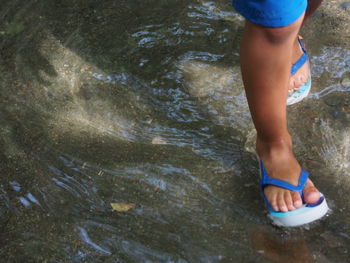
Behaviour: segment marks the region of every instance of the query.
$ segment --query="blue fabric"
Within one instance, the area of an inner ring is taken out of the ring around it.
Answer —
[[[232,0],[232,4],[235,9],[244,17],[248,20],[252,22],[263,26],[270,27],[281,27],[286,26],[291,24],[299,18],[305,11],[307,7],[307,0]]]

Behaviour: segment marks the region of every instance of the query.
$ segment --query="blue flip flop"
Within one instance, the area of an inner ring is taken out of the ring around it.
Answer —
[[[311,89],[311,77],[309,74],[308,80],[304,85],[300,86],[298,90],[291,92],[288,96],[287,101],[287,105],[291,105],[299,102],[305,98],[306,97],[307,97]],[[298,41],[303,53],[301,57],[297,60],[297,62],[292,65],[291,70],[291,75],[294,75],[308,60],[308,55],[306,50],[301,36],[298,36]]]
[[[302,170],[300,175],[298,185],[296,186],[284,181],[274,178],[269,177],[265,169],[261,160],[260,161],[260,168],[261,178],[260,187],[263,198],[265,203],[268,210],[269,216],[272,219],[273,223],[279,226],[289,227],[293,227],[300,226],[305,224],[310,223],[321,218],[326,214],[329,209],[325,197],[321,192],[320,198],[316,203],[310,204],[304,202],[303,194],[303,190],[309,176],[309,172]],[[264,193],[264,188],[268,185],[272,185],[294,191],[297,191],[301,196],[303,201],[303,205],[299,208],[291,211],[285,212],[278,212],[274,210],[271,205],[268,201]]]

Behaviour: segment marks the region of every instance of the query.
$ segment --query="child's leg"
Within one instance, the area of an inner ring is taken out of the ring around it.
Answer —
[[[303,24],[304,24],[307,19],[311,16],[320,5],[321,4],[323,0],[308,0],[308,5],[306,10],[304,19]]]
[[[289,26],[275,28],[265,27],[246,21],[246,24],[241,46],[241,67],[244,84],[249,105],[254,124],[257,131],[257,151],[269,175],[297,185],[301,169],[292,151],[292,142],[287,128],[286,109],[286,102],[288,86],[290,75],[290,69],[292,61],[293,45],[303,21],[303,16]],[[292,210],[301,206],[301,197],[295,192],[272,186],[265,187],[265,194],[273,208],[277,211],[285,211]],[[309,180],[305,188],[304,193],[305,201],[311,203],[316,202],[319,198],[319,193],[310,180]]]
[[[288,89],[289,91],[296,90],[307,82],[310,74],[310,66],[308,62],[307,62],[292,76],[290,77]],[[321,4],[322,0],[308,0],[308,3],[303,22],[302,24],[304,24],[306,20],[310,17],[319,6]],[[293,57],[292,61],[295,62],[298,60],[303,53],[301,49],[300,48],[298,40],[297,41],[297,37],[294,42],[293,53]]]

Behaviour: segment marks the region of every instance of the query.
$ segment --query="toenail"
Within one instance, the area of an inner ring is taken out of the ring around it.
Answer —
[[[296,206],[301,205],[302,205],[302,202],[299,200],[295,201],[294,203]]]

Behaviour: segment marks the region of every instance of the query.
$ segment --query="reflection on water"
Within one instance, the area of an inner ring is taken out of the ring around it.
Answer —
[[[332,84],[324,88],[320,91],[315,92],[310,95],[310,98],[320,98],[334,92],[350,92],[350,50],[348,49],[337,47],[324,47],[322,50],[322,55],[318,56],[313,56],[311,60],[312,66],[312,73],[314,77],[319,77],[323,74],[329,74],[332,79],[340,79],[340,83]]]
[[[267,220],[259,193],[256,160],[246,149],[252,149],[254,133],[240,75],[238,48],[243,22],[226,1],[206,2],[200,1],[180,2],[162,1],[152,2],[114,1],[68,1],[49,0],[45,1],[5,1],[0,12],[0,68],[1,72],[0,181],[0,257],[6,262],[294,262],[297,256],[299,262],[346,262],[350,243],[349,204],[346,199],[349,185],[349,70],[350,48],[345,36],[332,45],[331,36],[319,43],[323,47],[312,58],[314,87],[311,96],[303,103],[289,109],[289,122],[294,136],[298,158],[310,170],[315,181],[332,205],[333,212],[328,218],[304,228],[289,230],[276,228]],[[110,203],[131,203],[136,205],[126,212],[113,211]],[[325,7],[322,12],[330,17],[334,14]],[[310,22],[317,25],[321,16]]]

